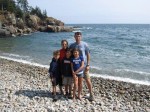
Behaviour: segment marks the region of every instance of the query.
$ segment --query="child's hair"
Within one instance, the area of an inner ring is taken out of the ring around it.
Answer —
[[[72,49],[67,48],[66,51],[67,52],[72,52]]]
[[[60,55],[60,51],[58,50],[57,50],[53,52],[53,56]]]
[[[78,35],[82,35],[82,33],[80,32],[75,32],[74,36],[75,34],[75,36]]]
[[[66,42],[68,46],[68,41],[66,40],[62,40],[61,43],[62,46],[63,42]]]
[[[78,48],[74,48],[73,51],[73,52],[78,51],[79,53],[79,49]]]

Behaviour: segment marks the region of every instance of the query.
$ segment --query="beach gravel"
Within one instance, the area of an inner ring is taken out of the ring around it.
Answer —
[[[51,89],[51,85],[48,78],[48,69],[46,68],[39,67],[25,64],[12,61],[3,59],[0,58],[0,112],[150,112],[150,86],[146,85],[135,84],[119,81],[94,77],[90,78],[92,79],[94,96],[95,96],[95,101],[90,102],[86,96],[82,101],[78,100],[74,102],[70,99],[66,98],[62,95],[58,95],[58,99],[55,103],[53,100],[53,97],[50,91]],[[88,89],[83,81],[83,94],[88,94]]]

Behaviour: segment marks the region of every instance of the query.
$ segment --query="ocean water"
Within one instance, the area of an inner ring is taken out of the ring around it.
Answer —
[[[88,43],[90,49],[91,57],[91,69],[90,73],[94,76],[106,78],[111,78],[111,79],[124,81],[142,84],[150,85],[150,25],[146,24],[75,24],[67,26],[77,26],[76,31],[81,31],[83,35],[82,40]],[[67,39],[69,43],[75,42],[74,37],[74,32],[49,33],[36,32],[29,35],[25,35],[20,37],[10,38],[0,38],[0,57],[21,62],[38,66],[47,67],[48,69],[52,54],[53,50],[60,49],[61,47],[60,43],[62,39]]]

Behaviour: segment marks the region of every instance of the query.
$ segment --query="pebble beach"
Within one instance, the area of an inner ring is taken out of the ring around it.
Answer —
[[[93,92],[95,97],[95,101],[88,101],[88,89],[83,81],[83,90],[82,94],[87,96],[81,101],[77,99],[74,103],[72,99],[67,98],[62,95],[58,95],[58,100],[55,102],[53,102],[53,97],[50,91],[51,89],[51,83],[49,83],[48,73],[48,69],[43,67],[34,66],[13,61],[0,58],[0,112],[150,112],[150,85],[143,85],[124,82],[115,80],[105,79],[98,77],[91,77],[92,82],[93,86]]]

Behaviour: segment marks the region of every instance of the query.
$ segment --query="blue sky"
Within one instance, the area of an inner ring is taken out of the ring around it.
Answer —
[[[46,8],[47,14],[47,15],[53,17],[62,21],[66,23],[67,24],[74,23],[74,24],[78,23],[80,24],[91,23],[89,24],[96,23],[102,24],[109,23],[124,23],[128,24],[132,23],[134,24],[138,23],[139,24],[143,24],[150,23],[150,0],[28,0],[29,4],[29,5],[34,7],[36,6],[40,7],[41,10],[45,10]]]

